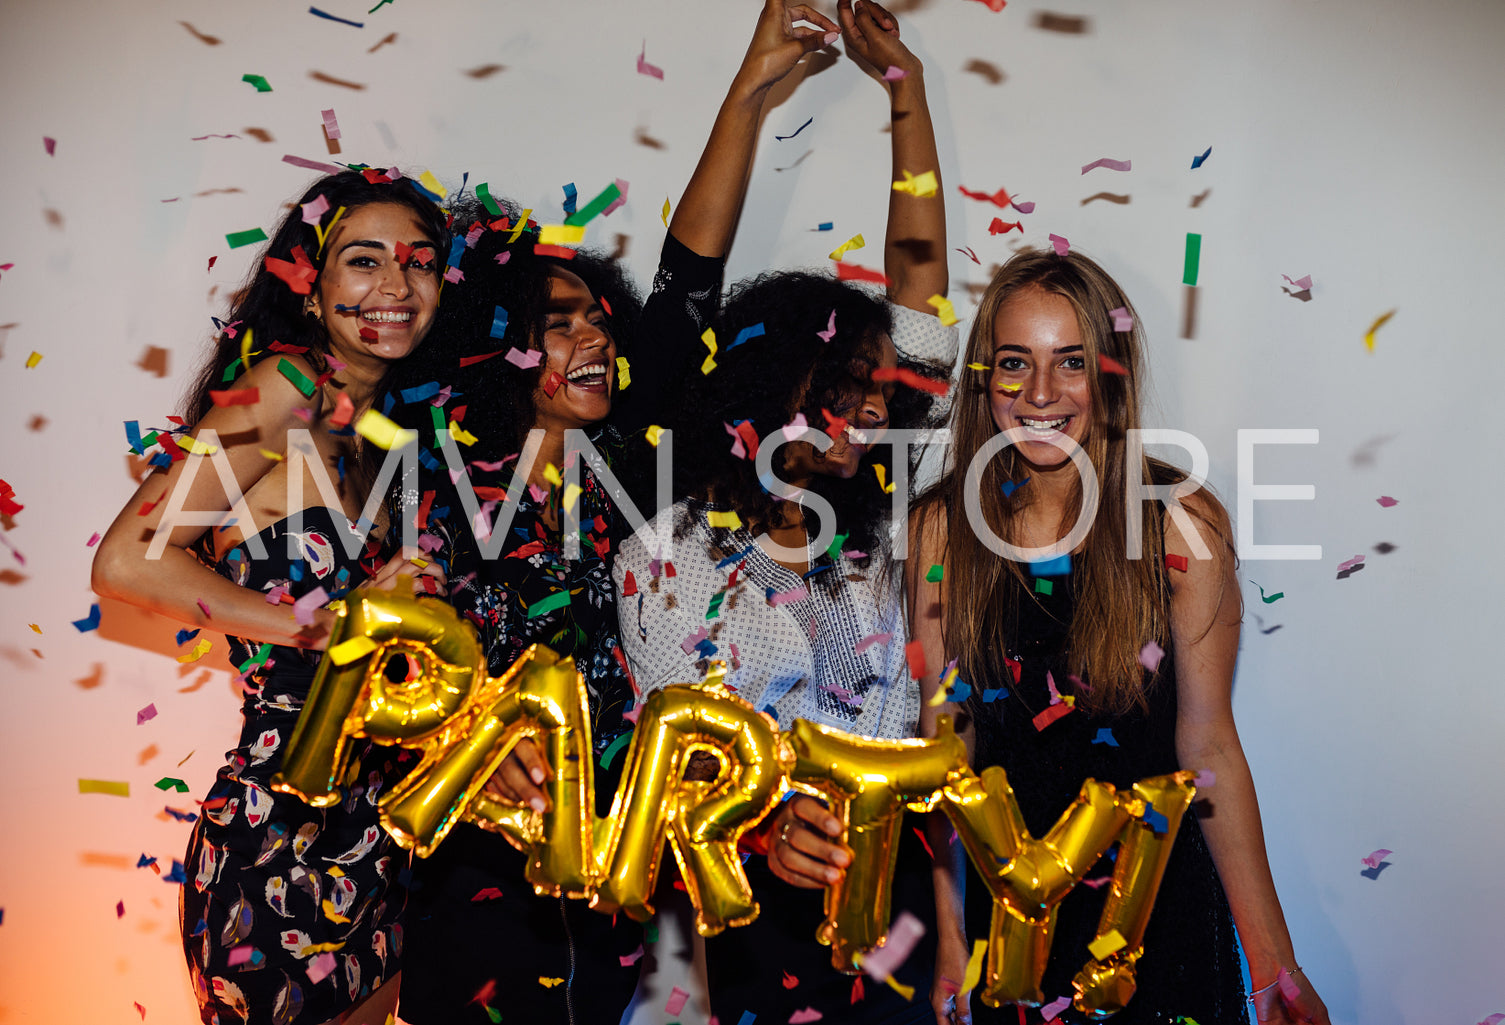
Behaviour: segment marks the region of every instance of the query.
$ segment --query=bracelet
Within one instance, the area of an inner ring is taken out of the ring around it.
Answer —
[[[1252,991],[1247,1001],[1253,1003],[1257,996],[1277,987],[1280,982],[1279,975],[1277,975],[1277,980],[1259,989]],[[1303,970],[1298,964],[1293,969],[1287,970],[1283,968],[1281,969],[1288,977]]]

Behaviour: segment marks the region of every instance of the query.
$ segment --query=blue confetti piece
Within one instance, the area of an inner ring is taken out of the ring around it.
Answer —
[[[201,631],[198,629],[191,630],[183,629],[176,632],[176,644],[180,646],[195,638]]]
[[[465,237],[462,235],[456,235],[452,240],[450,251],[448,255],[447,262],[448,266],[457,266],[465,248]]]
[[[346,458],[342,455],[337,460],[337,474],[339,483],[343,483],[346,475]]]
[[[732,344],[728,346],[726,351],[730,351],[745,342],[753,338],[760,337],[765,335],[765,326],[763,322],[762,322],[743,328],[738,334]]]
[[[390,391],[384,396],[384,407],[383,409],[384,415],[390,415],[395,406],[397,399]]]
[[[137,868],[149,867],[156,864],[157,860],[155,857],[150,857],[142,853],[138,859]]]
[[[834,230],[834,222],[822,222],[814,229],[821,232]]]
[[[1163,835],[1168,831],[1169,825],[1167,817],[1147,805],[1143,817],[1143,821],[1158,835]]]
[[[702,658],[711,658],[715,656],[718,649],[714,643],[708,638],[699,642],[696,646],[695,651]]]
[[[349,312],[360,313],[360,304],[348,305],[336,303],[335,308],[337,312]]]
[[[578,197],[576,184],[572,183],[568,183],[563,186],[564,195],[563,212],[568,215],[576,214],[577,201]]]
[[[788,136],[776,136],[776,140],[781,141],[794,138],[813,122],[813,116]]]
[[[726,557],[719,561],[716,566],[718,570],[723,569],[728,566],[739,562],[749,554],[754,549],[755,544],[746,546],[742,551]]]
[[[774,706],[770,704],[767,704],[760,710],[764,713],[770,716],[777,723],[779,719],[777,711]],[[785,795],[787,797],[792,795]]]
[[[1098,730],[1096,735],[1091,742],[1093,744],[1104,744],[1116,748],[1120,746],[1113,734],[1111,728],[1104,727]]]
[[[1071,571],[1071,562],[1069,553],[1050,559],[1030,563],[1030,572],[1037,577],[1052,577],[1069,575]]]
[[[953,683],[950,688],[949,696],[949,700],[959,703],[967,700],[970,696],[972,692],[971,686],[966,682],[958,678]]]
[[[745,1010],[736,1025],[754,1025],[757,1016],[751,1011]]]
[[[1198,169],[1204,164],[1212,152],[1212,148],[1209,147],[1204,153],[1198,156],[1194,156],[1190,169]]]
[[[136,455],[142,455],[145,451],[138,420],[131,420],[124,423],[127,439],[131,449]]]
[[[1028,483],[1030,478],[1026,478],[1018,482],[1008,481],[1002,482],[1001,487],[1005,498],[1011,497],[1013,493],[1021,487]]]
[[[437,472],[441,465],[439,461],[432,453],[425,449],[420,448],[418,455],[419,463],[426,469],[432,472]]]
[[[399,394],[403,403],[413,403],[430,399],[438,395],[442,390],[440,384],[436,381],[432,381],[410,388],[402,389]]]
[[[164,452],[157,452],[148,461],[150,465],[166,468],[170,468],[172,461],[170,456]]]
[[[364,28],[363,23],[353,21],[333,15],[311,6],[309,9],[309,13],[324,19],[352,26],[358,28]]]
[[[499,305],[496,305],[490,333],[490,337],[500,339],[504,337],[508,323],[508,311]]]
[[[301,560],[291,564],[289,570],[290,579],[295,582],[302,581],[304,574],[304,567]]]
[[[198,814],[180,811],[169,806],[164,806],[164,811],[176,820],[180,822],[191,823],[197,821]],[[179,864],[175,862],[175,867]]]
[[[1381,872],[1392,864],[1390,861],[1383,861],[1372,867],[1362,869],[1360,874],[1365,877],[1372,880],[1377,880]]]
[[[99,627],[101,616],[100,607],[98,603],[91,605],[90,613],[86,618],[72,622],[73,626],[81,633],[93,631]]]
[[[1009,691],[1005,688],[989,688],[984,690],[983,695],[983,702],[988,703],[1007,697]]]

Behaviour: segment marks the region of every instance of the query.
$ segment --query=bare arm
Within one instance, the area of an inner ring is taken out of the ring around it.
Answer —
[[[804,4],[787,4],[782,0],[766,0],[749,47],[718,113],[699,162],[672,218],[669,231],[684,245],[701,256],[720,257],[727,253],[742,209],[764,104],[770,88],[786,76],[805,55],[835,40],[836,24]],[[821,25],[822,29],[792,26],[798,19]]]
[[[1194,522],[1215,555],[1211,560],[1197,560],[1184,537],[1172,522],[1166,529],[1166,553],[1187,556],[1189,569],[1184,573],[1172,571],[1171,627],[1174,644],[1178,702],[1176,745],[1180,766],[1193,770],[1212,769],[1217,779],[1209,793],[1213,814],[1201,818],[1201,826],[1235,919],[1241,942],[1249,962],[1253,987],[1257,991],[1276,983],[1280,969],[1294,970],[1298,964],[1268,863],[1256,792],[1234,721],[1231,703],[1232,680],[1241,622],[1241,602],[1231,551],[1207,528],[1205,520],[1226,522],[1226,515],[1215,501],[1198,496],[1182,503],[1203,520]],[[1322,1001],[1303,974],[1294,975],[1302,993],[1293,1001],[1285,1001],[1277,986],[1255,996],[1258,1021],[1328,1023],[1328,1015]]]
[[[937,191],[933,196],[923,197],[890,189],[884,259],[889,298],[895,303],[924,312],[935,312],[926,300],[935,295],[946,295],[949,279],[946,252],[946,224],[934,130],[925,91],[923,63],[901,42],[897,20],[873,0],[860,0],[855,9],[851,0],[840,0],[838,12],[849,54],[853,52],[881,76],[892,66],[905,76],[886,83],[891,98],[892,180],[903,180],[905,171],[917,176],[929,171],[936,175]]]

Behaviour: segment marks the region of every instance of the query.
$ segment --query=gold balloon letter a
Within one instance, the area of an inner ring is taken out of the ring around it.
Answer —
[[[966,768],[966,752],[962,741],[952,732],[949,717],[940,717],[938,737],[928,740],[871,740],[797,719],[789,735],[796,757],[793,781],[799,789],[828,799],[833,814],[843,823],[843,838],[853,853],[853,861],[839,882],[825,888],[825,916],[816,937],[832,947],[832,966],[846,972],[856,972],[856,955],[878,946],[885,938],[889,918],[892,878],[905,805],[916,811],[930,811],[950,776]]]
[[[785,757],[772,721],[720,685],[725,666],[715,668],[704,685],[672,685],[653,692],[644,703],[612,811],[607,857],[592,907],[621,909],[640,922],[653,914],[651,903],[665,839],[669,840],[696,911],[696,928],[703,937],[752,921],[759,911],[735,848],[740,837],[772,809],[784,791]],[[715,780],[700,782],[682,779],[691,754],[699,750],[715,754],[722,766]]]

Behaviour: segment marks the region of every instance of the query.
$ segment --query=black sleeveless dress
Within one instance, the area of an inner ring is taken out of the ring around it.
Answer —
[[[263,1023],[294,1025],[326,1023],[365,997],[400,968],[405,890],[397,879],[409,860],[380,827],[375,800],[399,775],[409,753],[365,744],[357,777],[341,805],[318,809],[269,788],[308,693],[321,653],[230,638],[232,660],[247,676],[241,735],[204,802],[185,855],[179,918],[190,972],[204,1024]],[[198,554],[219,573],[239,585],[263,593],[282,586],[293,599],[322,586],[333,599],[364,580],[368,572],[346,554],[339,536],[353,529],[342,513],[318,506],[304,511],[302,529],[293,536],[302,558],[289,557],[287,518],[260,533],[267,558],[253,559],[244,542],[216,561],[207,534]]]
[[[1180,770],[1174,744],[1177,703],[1173,653],[1168,649],[1148,695],[1148,712],[1098,716],[1078,708],[1038,730],[1033,719],[1051,704],[1048,672],[1062,696],[1081,692],[1070,681],[1065,654],[1075,595],[1071,576],[1053,577],[1051,594],[1016,595],[1017,627],[1007,653],[1020,664],[1020,681],[973,681],[968,706],[976,726],[976,770],[995,764],[1004,767],[1031,836],[1042,837],[1071,803],[1088,777],[1126,788],[1141,779]],[[1145,935],[1143,955],[1137,964],[1137,992],[1124,1010],[1108,1019],[1116,1025],[1175,1022],[1182,1016],[1207,1024],[1241,1022],[1248,1019],[1242,968],[1231,914],[1193,806],[1183,817]],[[1086,945],[1093,940],[1107,890],[1078,885],[1062,900],[1042,990],[1047,1003],[1072,993],[1071,980],[1091,956]],[[987,938],[992,905],[986,886],[969,870],[966,898],[968,939]],[[977,1025],[1043,1021],[1039,1010],[1028,1010],[1022,1020],[1016,1007],[988,1008],[975,996],[972,1002]],[[1111,875],[1113,864],[1106,856],[1086,874],[1088,879]],[[1058,1015],[1068,1025],[1090,1020],[1072,1007]]]

